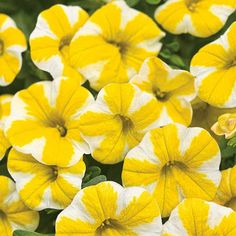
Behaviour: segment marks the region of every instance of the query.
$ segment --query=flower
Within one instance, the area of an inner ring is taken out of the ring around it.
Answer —
[[[8,117],[10,113],[10,106],[12,98],[12,95],[6,94],[0,96],[0,141],[0,161],[1,161],[5,154],[8,148],[11,146],[9,142],[4,133],[4,128],[6,120]]]
[[[194,85],[194,78],[189,72],[181,70],[175,70],[171,68],[161,60],[155,57],[151,57],[146,59],[143,64],[138,75],[133,78],[131,82],[138,86],[142,90],[148,92],[152,94],[156,97],[157,102],[156,109],[159,110],[159,125],[162,126],[171,123],[175,122],[183,124],[187,126],[191,123],[192,117],[192,110],[190,102],[196,96]]]
[[[191,70],[192,74],[196,76],[196,85],[198,92],[199,97],[204,101],[213,106],[224,108],[230,108],[235,107],[236,102],[235,89],[235,84],[236,80],[235,76],[236,70],[235,62],[236,54],[235,38],[236,30],[236,23],[233,23],[226,32],[225,34],[215,41],[207,45],[202,48],[196,53],[191,62]]]
[[[221,182],[218,188],[214,201],[215,202],[221,205],[232,208],[235,212],[236,210],[236,187],[235,183],[236,179],[236,166],[232,167],[234,168],[230,168],[222,171],[222,177]]]
[[[200,128],[187,128],[181,125],[171,124],[166,126],[152,130],[145,135],[141,143],[129,152],[125,157],[122,175],[123,186],[137,186],[144,187],[154,195],[158,202],[163,217],[169,216],[171,212],[180,202],[184,198],[189,198],[194,197],[212,201],[216,193],[221,177],[219,169],[220,161],[220,151],[217,142],[212,138],[208,132]]]
[[[4,86],[8,85],[13,82],[13,81],[20,70],[22,65],[22,58],[21,53],[25,51],[27,46],[26,45],[26,40],[24,35],[22,31],[19,30],[16,26],[14,21],[8,16],[4,14],[0,13],[0,86]]]
[[[236,2],[233,0],[174,0],[168,0],[156,10],[155,14],[155,18],[160,25],[165,29],[170,32],[174,34],[190,33],[192,35],[199,37],[208,37],[216,33],[223,27],[229,16],[231,14],[235,11],[236,7]]]
[[[96,102],[85,111],[85,113],[80,116],[79,127],[82,137],[88,142],[93,157],[98,161],[105,164],[112,164],[120,162],[123,160],[126,153],[140,142],[145,133],[152,128],[157,126],[159,112],[156,108],[156,99],[150,94],[142,91],[137,87],[131,84],[127,83],[125,84],[110,84],[104,87],[99,93]]]
[[[27,208],[21,200],[16,190],[15,184],[11,179],[4,176],[0,176],[0,182],[1,186],[0,191],[0,235],[5,236],[12,236],[14,230],[19,229],[33,231],[37,228],[39,221],[39,215],[38,213]]]
[[[80,191],[76,196],[69,207],[60,213],[56,221],[56,236],[69,235],[116,235],[134,235],[141,236],[160,235],[162,228],[160,213],[158,205],[154,198],[145,190],[137,187],[125,188],[114,182],[103,182],[97,185],[88,187]]]
[[[6,135],[13,147],[17,150],[26,154],[30,154],[40,162],[49,165],[55,165],[61,167],[67,167],[76,163],[81,159],[83,154],[90,152],[87,145],[80,135],[78,127],[78,120],[80,115],[86,107],[94,101],[93,97],[86,88],[81,87],[78,80],[70,78],[62,77],[52,81],[46,81],[35,83],[28,88],[18,92],[12,99],[12,111],[6,123],[5,131]]]
[[[81,8],[77,6],[66,6],[58,4],[40,13],[37,22],[36,27],[32,33],[30,37],[31,55],[33,61],[39,68],[48,72],[55,78],[63,76],[73,77],[78,79],[81,83],[84,82],[84,78],[75,70],[74,66],[71,61],[70,50],[71,45],[71,41],[76,32],[82,27],[89,17],[87,13]]]
[[[8,156],[8,169],[11,175],[16,182],[16,186],[19,194],[21,198],[26,205],[32,209],[39,211],[47,208],[62,209],[69,205],[76,194],[81,188],[82,179],[84,175],[85,171],[85,165],[82,159],[77,163],[71,167],[63,168],[56,166],[51,166],[45,165],[41,163],[36,160],[30,155],[24,154],[12,149]]]
[[[191,125],[193,127],[201,127],[209,131],[214,138],[218,138],[217,137],[210,128],[216,123],[219,116],[226,113],[236,113],[236,108],[220,108],[212,106],[202,101],[197,97],[196,99],[195,99],[191,102],[193,110],[193,115]]]
[[[232,138],[236,132],[236,113],[230,114],[232,113],[227,113],[225,114],[224,114],[219,117],[217,122],[211,128],[213,132],[217,135],[225,135],[225,138],[228,139]]]
[[[149,56],[155,56],[159,51],[161,47],[161,43],[158,41],[165,35],[152,20],[151,18],[144,14],[127,6],[126,2],[117,0],[110,3],[97,10],[77,33],[73,39],[71,45],[71,61],[82,75],[89,80],[91,87],[96,90],[99,90],[109,83],[121,83],[128,82],[131,77],[138,71],[143,61]]]
[[[187,235],[205,235],[205,236],[236,235],[236,213],[229,208],[224,207],[211,202],[204,201],[199,199],[186,199],[177,206],[173,211],[168,221],[164,224],[162,236],[166,236]]]

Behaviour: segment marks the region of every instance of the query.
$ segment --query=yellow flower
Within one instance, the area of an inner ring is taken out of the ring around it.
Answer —
[[[160,235],[162,228],[160,213],[158,205],[154,198],[146,191],[144,189],[136,187],[130,188],[125,188],[114,182],[103,182],[97,185],[88,187],[80,191],[76,196],[69,207],[68,207],[63,211],[59,215],[56,222],[56,236],[69,236],[73,235],[88,236],[88,235],[93,236],[97,235],[106,236],[124,235],[131,236],[143,236]]]
[[[26,207],[20,198],[16,190],[15,184],[11,179],[4,176],[0,176],[0,232],[0,236],[12,236],[14,230],[19,229],[33,231],[37,228],[39,221],[39,214],[33,211]]]
[[[216,141],[212,138],[208,132],[200,128],[187,128],[181,125],[170,124],[166,126],[152,130],[145,135],[141,143],[129,152],[125,158],[122,175],[122,179],[124,186],[137,186],[144,187],[152,193],[158,201],[163,217],[167,217],[171,212],[180,202],[184,197],[188,198],[195,197],[208,200],[212,200],[216,193],[221,177],[219,169],[220,161],[220,151]]]
[[[189,72],[181,70],[175,70],[170,68],[169,66],[159,59],[155,57],[151,57],[146,59],[141,68],[139,74],[132,79],[131,82],[138,86],[142,90],[148,92],[152,94],[156,97],[157,103],[156,107],[159,111],[159,125],[162,126],[174,122],[183,124],[187,126],[191,123],[192,115],[192,110],[190,102],[196,96],[194,85],[194,78]]]
[[[127,83],[125,84],[111,84],[104,87],[99,93],[96,101],[85,113],[80,116],[79,127],[82,136],[87,142],[89,144],[92,155],[97,161],[107,164],[113,164],[122,161],[126,153],[140,142],[145,133],[152,128],[158,126],[158,118],[159,112],[156,108],[156,99],[150,94],[142,91],[137,87],[131,84]]]
[[[20,70],[22,65],[22,58],[21,53],[25,51],[26,49],[26,40],[24,35],[16,26],[14,21],[8,16],[0,13],[0,86],[4,86],[8,85],[13,82],[13,81]]]
[[[221,182],[214,200],[216,203],[232,208],[235,212],[236,210],[236,184],[235,186],[236,180],[236,166],[232,167],[234,168],[230,168],[222,171],[222,177]]]
[[[191,34],[198,37],[208,37],[218,32],[224,25],[228,18],[230,14],[234,12],[236,8],[236,4],[235,0],[172,0],[168,0],[156,10],[155,14],[155,18],[160,25],[168,31],[174,34],[190,33]]]
[[[26,154],[30,154],[40,162],[49,165],[56,165],[62,167],[67,167],[77,163],[84,153],[90,153],[87,145],[80,135],[78,124],[78,120],[80,115],[86,107],[94,101],[93,97],[86,88],[81,87],[77,79],[62,77],[52,81],[46,81],[35,83],[28,88],[18,92],[12,99],[12,111],[6,123],[5,131],[7,137],[14,148]]]
[[[219,117],[217,122],[211,128],[213,132],[217,135],[225,135],[225,138],[228,139],[232,138],[236,132],[236,113],[231,114],[229,113],[222,115]]]
[[[55,78],[62,76],[65,76],[77,78],[79,81],[84,82],[83,77],[75,70],[74,66],[71,62],[70,53],[70,44],[73,37],[77,31],[81,28],[88,18],[88,14],[81,8],[77,6],[66,6],[57,4],[50,8],[41,12],[38,18],[36,26],[30,37],[31,55],[33,61],[39,68],[48,72]]]
[[[236,113],[236,108],[220,108],[212,106],[202,101],[197,97],[196,99],[195,99],[191,102],[193,110],[193,115],[191,125],[193,127],[201,127],[205,129],[211,133],[215,138],[218,138],[216,137],[211,129],[212,126],[216,123],[219,116],[226,113]]]
[[[204,201],[199,199],[186,199],[177,206],[173,211],[168,221],[164,225],[163,229],[162,236],[194,236],[198,235],[211,236],[232,236],[236,235],[236,213],[229,208],[224,207],[211,202]]]
[[[109,83],[114,82],[119,83],[128,82],[131,77],[137,73],[143,61],[149,56],[153,56],[157,54],[161,48],[161,44],[159,41],[164,35],[152,19],[140,12],[127,6],[125,1],[117,1],[119,0],[109,3],[96,11],[87,22],[75,36],[72,41],[71,46],[71,60],[80,73],[87,79],[88,79],[92,88],[99,90]]]
[[[235,72],[236,74],[236,50],[235,41],[236,27],[236,23],[233,23],[226,32],[225,34],[215,41],[201,48],[193,58],[191,62],[191,70],[192,74],[196,76],[196,85],[198,90],[198,94],[201,99],[211,105],[223,108],[230,108],[235,107],[236,101],[235,89],[236,83]]]
[[[6,120],[10,114],[10,108],[12,97],[12,95],[5,94],[0,96],[0,161],[3,158],[7,150],[11,145],[10,144],[4,133],[4,128]]]
[[[9,154],[8,159],[8,169],[11,175],[14,179],[16,181],[16,185],[19,195],[26,205],[32,209],[39,211],[47,208],[62,209],[69,205],[76,194],[81,188],[82,179],[84,175],[85,171],[85,165],[82,159],[77,163],[71,167],[63,168],[56,166],[50,166],[40,163],[36,160],[30,155],[24,154],[12,149]]]

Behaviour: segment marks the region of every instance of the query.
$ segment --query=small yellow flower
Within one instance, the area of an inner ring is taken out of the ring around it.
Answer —
[[[143,13],[129,7],[127,5],[124,1],[117,1],[119,0],[109,3],[96,11],[87,22],[75,36],[72,41],[71,46],[71,61],[82,75],[89,80],[91,87],[97,90],[99,90],[108,84],[113,82],[118,83],[128,82],[131,77],[138,72],[139,69],[144,60],[149,56],[155,56],[159,51],[161,47],[160,39],[165,35],[158,27],[153,20]]]
[[[14,230],[19,229],[33,231],[37,228],[39,221],[39,214],[26,207],[20,198],[16,190],[15,184],[11,179],[4,176],[0,176],[0,232],[0,236],[12,236]]]
[[[212,126],[216,123],[219,116],[224,114],[227,113],[236,113],[236,108],[220,108],[212,106],[202,101],[197,97],[196,99],[195,99],[191,102],[193,110],[193,115],[191,125],[193,127],[201,127],[205,129],[211,133],[213,135],[214,135],[213,131],[211,129]],[[213,136],[216,138],[217,138],[217,136]]]
[[[183,198],[188,198],[195,197],[208,200],[212,200],[216,193],[221,177],[219,169],[220,161],[220,151],[216,141],[212,138],[208,132],[200,128],[187,128],[181,125],[170,124],[166,126],[152,130],[145,135],[141,143],[129,152],[125,158],[122,175],[122,179],[124,186],[137,186],[144,187],[152,193],[158,201],[163,218],[170,215],[171,211],[178,205]]]
[[[138,86],[142,90],[148,92],[152,94],[156,97],[157,103],[156,108],[159,112],[159,125],[162,126],[174,122],[183,124],[187,126],[191,123],[192,117],[192,109],[190,101],[194,99],[195,95],[194,78],[189,72],[181,70],[175,70],[171,68],[161,60],[155,57],[151,57],[146,59],[142,66],[138,75],[133,78],[131,82]]]
[[[152,128],[158,126],[158,120],[159,112],[156,108],[156,99],[150,94],[142,91],[134,85],[127,83],[123,84],[111,84],[104,87],[99,93],[96,102],[85,113],[80,116],[79,127],[82,136],[87,142],[89,144],[92,155],[97,161],[107,164],[113,164],[122,161],[128,151],[139,143],[146,132]]]
[[[218,32],[224,25],[228,18],[230,14],[234,12],[236,8],[236,4],[235,0],[168,0],[155,11],[155,17],[158,23],[164,28],[168,31],[174,34],[190,33],[191,34],[198,37],[208,37]]]
[[[0,161],[1,161],[5,154],[8,148],[11,146],[9,142],[4,133],[4,128],[6,120],[10,114],[10,108],[12,97],[12,95],[5,94],[0,96]]]
[[[199,235],[210,236],[232,236],[236,235],[236,213],[229,208],[224,207],[211,202],[204,201],[199,199],[187,199],[182,202],[173,210],[169,219],[164,225],[163,228],[162,236],[195,236]]]
[[[20,70],[22,65],[22,58],[21,53],[25,51],[27,46],[26,45],[26,40],[24,35],[16,26],[14,21],[8,16],[0,13],[0,86],[4,86],[8,85],[13,82],[13,81]]]
[[[93,236],[99,235],[104,236],[126,235],[127,236],[149,236],[154,235],[159,236],[162,230],[162,226],[159,208],[157,203],[149,193],[143,189],[137,187],[125,188],[114,182],[103,182],[97,185],[88,187],[80,191],[76,196],[69,207],[68,207],[63,211],[59,215],[56,222],[56,236],[69,236],[73,235],[88,236],[88,235]]]
[[[70,44],[73,37],[77,31],[81,28],[88,18],[88,14],[81,8],[77,6],[66,6],[58,4],[40,13],[37,22],[36,27],[32,33],[30,37],[31,55],[33,61],[39,68],[48,72],[55,78],[62,76],[74,77],[75,78],[84,83],[83,77],[75,69],[71,62],[70,53]]]
[[[28,88],[18,92],[12,99],[12,108],[11,113],[6,123],[5,130],[6,135],[13,147],[26,154],[30,154],[40,162],[49,165],[54,165],[62,167],[67,167],[77,163],[84,153],[90,153],[89,149],[85,141],[81,138],[78,126],[78,119],[83,110],[94,101],[93,97],[86,88],[81,87],[77,79],[62,77],[52,81],[46,81],[35,83]]]
[[[236,210],[236,167],[235,165],[233,168],[231,168],[222,171],[222,177],[221,182],[214,200],[216,203],[232,208],[235,212]]]
[[[24,154],[12,149],[9,154],[8,159],[8,169],[11,175],[16,182],[16,186],[19,194],[21,198],[26,205],[32,209],[39,211],[47,208],[62,209],[69,205],[76,194],[81,188],[82,179],[84,175],[85,171],[85,165],[82,159],[77,163],[71,167],[63,168],[56,166],[48,166],[41,163],[36,160],[30,155]]]
[[[196,76],[196,85],[200,99],[209,104],[216,107],[225,108],[231,108],[235,107],[236,101],[235,89],[236,83],[236,79],[235,75],[236,71],[236,48],[235,43],[236,27],[236,23],[233,23],[226,32],[225,34],[215,41],[205,46],[199,50],[193,58],[191,62],[191,70],[192,74]]]
[[[228,139],[232,138],[236,132],[236,113],[231,114],[229,113],[222,115],[219,117],[217,122],[211,128],[213,132],[217,135],[225,135],[225,138]]]

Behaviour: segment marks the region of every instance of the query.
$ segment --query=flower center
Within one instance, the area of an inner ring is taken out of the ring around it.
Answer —
[[[236,66],[236,57],[232,58],[229,62],[227,62],[224,67],[226,69],[228,69],[232,67]]]
[[[108,229],[112,229],[116,230],[116,229],[120,231],[118,232],[125,230],[125,229],[121,224],[120,225],[118,221],[111,219],[107,219],[103,221],[101,225],[97,228],[96,232],[98,235],[102,235],[100,234]]]
[[[71,34],[67,35],[63,37],[62,38],[60,41],[59,46],[59,50],[62,51],[64,47],[69,46],[73,37],[73,35],[69,35]]]
[[[118,48],[121,55],[126,53],[127,49],[128,51],[128,46],[127,42],[118,42],[114,40],[108,40],[108,43],[113,45],[114,46]]]
[[[129,132],[127,131],[130,131],[134,126],[134,125],[131,119],[125,116],[119,115],[118,116],[118,117],[122,123],[122,130],[125,134]]]
[[[65,137],[67,133],[67,130],[65,126],[63,125],[61,125],[57,124],[56,127],[59,132],[61,137]]]
[[[171,161],[168,161],[163,167],[164,172],[166,170],[170,170],[174,167],[176,167],[183,170],[184,169],[185,169],[188,167],[182,162],[174,160],[169,160]]]
[[[196,8],[199,1],[200,0],[185,0],[187,8],[188,8],[188,10],[192,12],[195,11]]]
[[[236,197],[231,198],[228,202],[227,201],[224,205],[227,207],[229,207],[236,206]]]
[[[164,101],[168,99],[168,93],[160,90],[161,89],[157,88],[153,90],[153,92],[157,99],[161,101]]]
[[[6,214],[4,213],[5,212],[0,209],[0,219],[6,218]]]
[[[52,174],[53,181],[54,180],[56,180],[58,176],[58,167],[56,166],[51,166]]]
[[[4,44],[3,40],[0,39],[0,56],[2,56],[4,52]]]

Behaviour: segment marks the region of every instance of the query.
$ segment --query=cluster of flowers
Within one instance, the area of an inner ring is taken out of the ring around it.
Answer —
[[[39,220],[38,211],[49,208],[64,209],[59,215],[56,222],[56,236],[77,235],[138,235],[142,236],[161,235],[236,235],[236,167],[220,171],[221,154],[217,143],[207,130],[200,128],[187,128],[194,123],[193,107],[197,104],[202,114],[202,107],[223,113],[228,109],[233,109],[236,105],[236,23],[232,24],[224,35],[215,41],[203,47],[192,59],[190,72],[171,68],[156,56],[162,47],[160,41],[165,35],[150,17],[127,6],[123,0],[114,0],[93,13],[90,17],[84,10],[76,6],[55,5],[39,14],[36,27],[30,37],[30,49],[33,62],[41,69],[50,73],[55,80],[38,82],[12,96],[3,94],[0,98],[0,157],[3,158],[8,148],[12,147],[8,155],[7,168],[15,182],[4,176],[0,176],[0,235],[10,236],[15,229],[36,230]],[[219,31],[225,23],[228,17],[236,8],[236,1],[230,0],[199,1],[195,0],[169,0],[158,8],[155,14],[155,20],[166,30],[175,34],[188,33],[200,37],[207,37]],[[26,48],[26,40],[23,34],[8,16],[0,13],[0,85],[5,86],[12,82],[21,67],[21,54]],[[111,181],[107,181],[81,190],[82,179],[86,169],[83,159],[83,154],[91,154],[95,160],[104,164],[113,164],[124,161],[122,176],[123,186]],[[236,114],[225,114],[213,125],[212,130],[217,134],[232,138],[236,129]],[[96,98],[85,88],[81,86],[87,79],[92,89],[98,92]],[[160,219],[170,217],[163,227]]]

